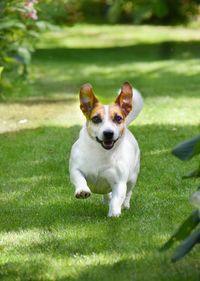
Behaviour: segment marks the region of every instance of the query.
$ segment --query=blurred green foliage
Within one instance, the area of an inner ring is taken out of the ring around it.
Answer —
[[[39,2],[39,12],[41,17],[56,24],[71,24],[82,21],[88,22],[103,23],[107,22],[114,23],[132,23],[139,24],[143,23],[166,24],[174,24],[186,22],[194,18],[198,14],[199,8],[199,0],[179,0],[175,1],[171,0],[78,0],[59,0],[55,1],[51,0],[44,0]]]
[[[0,64],[2,71],[2,76],[0,90],[2,91],[4,87],[8,90],[12,86],[12,81],[19,77],[24,78],[27,76],[28,70],[27,66],[30,62],[31,58],[31,53],[34,49],[35,42],[38,37],[41,30],[45,28],[43,23],[36,20],[38,19],[37,12],[35,8],[37,1],[35,0],[29,0],[25,1],[21,0],[1,0],[0,5]]]
[[[95,22],[104,23],[106,20],[108,23],[107,16],[107,12],[110,6],[107,1],[97,0],[90,0],[92,1],[84,0],[59,0],[55,1],[51,0],[43,0],[38,3],[38,10],[40,18],[44,20],[52,22],[53,24],[66,25],[70,25],[79,22],[88,22],[97,23]]]
[[[111,22],[133,22],[137,24],[143,23],[166,24],[174,24],[186,22],[193,18],[198,12],[199,0],[193,0],[189,1],[185,0],[179,0],[175,1],[171,0],[113,0],[109,10],[108,17]]]
[[[82,1],[64,0],[59,0],[55,1],[51,0],[42,0],[44,1],[39,1],[38,5],[38,9],[39,17],[46,21],[50,22],[54,24],[62,25],[74,23],[78,22],[82,20],[82,14],[80,10]]]
[[[23,79],[27,77],[28,71],[28,65],[31,59],[31,54],[34,50],[35,44],[39,36],[40,32],[47,29],[48,25],[45,21],[38,21],[38,17],[36,8],[38,3],[38,0],[1,0],[0,5],[0,64],[2,77],[1,81],[0,90],[6,89],[8,91],[12,86],[12,81],[21,78]]]
[[[32,49],[33,44],[33,40],[37,37],[36,26],[34,20],[38,17],[35,10],[30,11],[27,5],[26,7],[24,1],[6,0],[2,0],[0,6],[0,11],[1,15],[0,22],[0,62],[3,67],[8,70],[13,69],[14,65],[18,68],[18,66],[23,65],[22,73],[25,73],[25,65],[29,62],[30,58],[30,53]]]

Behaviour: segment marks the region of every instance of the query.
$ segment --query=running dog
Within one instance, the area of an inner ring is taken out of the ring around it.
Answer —
[[[139,173],[140,165],[140,150],[137,141],[127,127],[137,116],[140,112],[143,106],[143,100],[140,93],[131,86],[129,82],[124,82],[118,95],[114,103],[110,105],[105,105],[101,104],[95,95],[91,84],[84,84],[80,90],[80,107],[86,118],[86,122],[81,129],[79,137],[72,147],[69,166],[71,181],[75,187],[75,198],[86,199],[93,193],[103,194],[104,198],[104,202],[109,204],[109,208],[108,217],[119,217],[123,208],[129,209],[132,190],[136,182]]]

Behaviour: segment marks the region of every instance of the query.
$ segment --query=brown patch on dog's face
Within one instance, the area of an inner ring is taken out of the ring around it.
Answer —
[[[97,105],[92,109],[90,116],[90,120],[96,120],[93,118],[98,117],[102,120],[103,120],[105,113],[105,111],[103,105],[99,103],[95,104]]]
[[[104,121],[105,117],[105,110],[103,105],[99,103],[97,103],[92,110],[87,120],[87,126],[88,134],[94,139],[96,139],[97,134],[98,135],[100,128],[102,125]]]
[[[109,106],[109,114],[110,118],[115,125],[119,128],[120,134],[121,135],[122,135],[124,130],[125,124],[125,117],[121,108],[116,104],[114,105]]]

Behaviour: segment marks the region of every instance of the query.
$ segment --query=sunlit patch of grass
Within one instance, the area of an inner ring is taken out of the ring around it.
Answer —
[[[51,47],[64,47],[93,48],[119,46],[125,46],[133,44],[144,43],[158,43],[166,41],[183,41],[188,42],[192,40],[199,41],[200,33],[198,29],[179,27],[171,27],[149,26],[123,26],[119,25],[111,26],[105,25],[100,27],[97,25],[75,25],[74,27],[66,28],[60,32],[49,32],[43,35],[43,39],[38,46],[42,48],[45,48],[47,44]]]

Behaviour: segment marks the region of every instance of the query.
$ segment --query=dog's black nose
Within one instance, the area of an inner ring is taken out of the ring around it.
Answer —
[[[112,140],[112,139],[114,135],[113,131],[104,131],[103,133],[105,141],[106,140]]]

